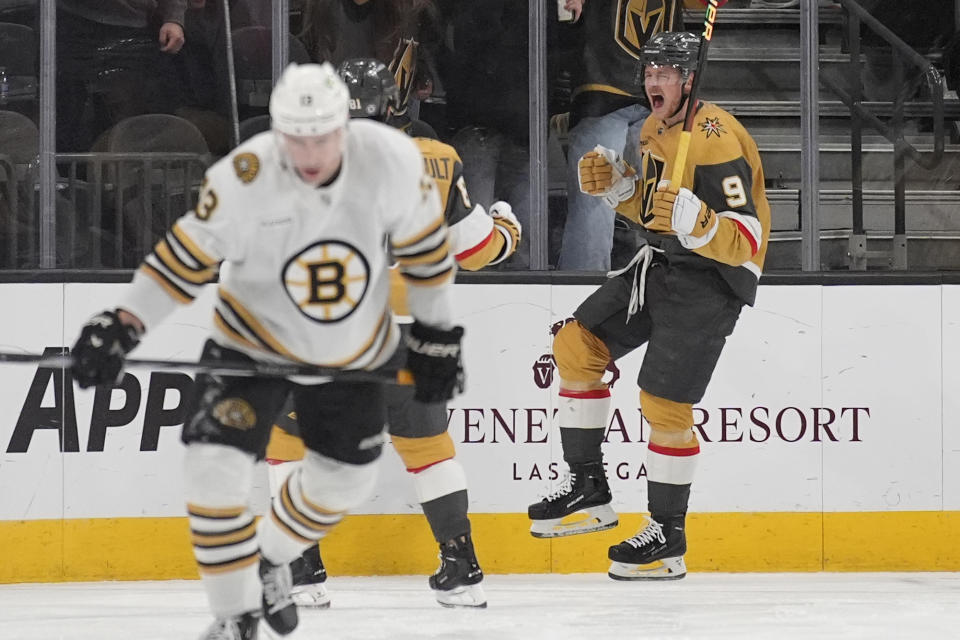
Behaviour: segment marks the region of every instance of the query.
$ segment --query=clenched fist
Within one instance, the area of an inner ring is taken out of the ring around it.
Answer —
[[[631,198],[634,194],[636,189],[635,170],[611,149],[598,145],[594,150],[586,153],[578,160],[579,182],[580,188],[583,193],[603,198],[609,206],[614,207],[618,204]]]
[[[684,246],[691,248],[702,246],[710,240],[715,232],[718,221],[716,213],[688,189],[684,188],[676,189],[672,188],[669,182],[664,180],[658,184],[657,192],[653,195],[651,213],[654,219],[643,226],[649,230],[659,232],[676,232]]]

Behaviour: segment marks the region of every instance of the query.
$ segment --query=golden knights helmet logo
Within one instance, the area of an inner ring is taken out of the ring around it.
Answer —
[[[399,96],[399,103],[394,110],[397,115],[404,115],[408,108],[410,99],[414,89],[414,81],[417,69],[418,41],[412,38],[406,38],[399,41],[393,57],[388,67],[394,76]]]
[[[652,35],[664,31],[674,31],[674,3],[678,0],[618,0],[615,31],[615,39],[618,45],[633,57],[639,59],[643,46]]]
[[[325,323],[339,322],[353,313],[367,292],[370,281],[370,271],[367,259],[354,247],[342,241],[321,241],[309,246],[287,262],[283,272],[283,282],[288,295],[302,313],[316,322]]]

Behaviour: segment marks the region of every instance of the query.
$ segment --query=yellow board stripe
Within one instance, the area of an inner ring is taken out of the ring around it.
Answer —
[[[960,511],[895,512],[800,513],[788,512],[734,513],[693,513],[688,516],[688,567],[691,572],[960,571]],[[197,575],[187,517],[175,518],[125,518],[18,521],[0,521],[0,537],[3,541],[0,583],[105,580],[195,579]],[[531,538],[526,513],[475,513],[471,515],[473,536],[483,569],[488,573],[604,572],[608,569],[607,547],[634,534],[641,524],[641,514],[620,514],[620,526],[609,531],[552,540]],[[348,515],[324,540],[324,561],[331,575],[395,575],[428,574],[436,569],[436,544],[421,514],[385,515]],[[923,545],[903,545],[903,531],[923,532]],[[380,543],[384,537],[404,541],[404,554]]]

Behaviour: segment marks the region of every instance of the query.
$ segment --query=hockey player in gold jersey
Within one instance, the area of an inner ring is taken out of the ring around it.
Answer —
[[[605,529],[618,524],[603,467],[601,449],[610,403],[610,391],[600,379],[608,362],[647,344],[638,379],[641,410],[651,429],[646,461],[649,521],[636,535],[609,549],[610,576],[615,579],[676,579],[685,576],[685,519],[699,448],[693,420],[693,404],[701,400],[726,340],[732,332],[744,304],[753,305],[769,236],[770,214],[758,150],[750,135],[731,114],[708,102],[697,102],[695,125],[680,185],[669,184],[699,50],[699,38],[693,33],[669,32],[656,35],[643,47],[645,89],[653,112],[642,127],[639,167],[628,166],[615,151],[598,146],[579,160],[580,188],[585,193],[605,199],[620,214],[637,223],[646,243],[626,268],[616,272],[574,312],[576,321],[565,325],[555,337],[553,349],[560,376],[560,432],[564,458],[570,468],[570,483],[528,509],[534,537],[553,537]],[[569,516],[585,510],[590,517],[573,522]]]
[[[146,330],[153,330],[178,303],[188,303],[219,274],[218,299],[212,320],[212,335],[202,352],[205,361],[298,363],[344,369],[376,370],[392,359],[402,335],[389,306],[389,267],[393,260],[409,284],[412,325],[405,354],[419,400],[440,403],[451,397],[463,374],[458,358],[462,329],[453,325],[450,286],[456,269],[435,183],[424,171],[420,152],[407,136],[374,121],[349,123],[349,91],[330,65],[292,65],[285,70],[270,97],[271,130],[250,139],[209,168],[196,210],[181,217],[140,266],[116,309],[104,311],[85,325],[73,349],[73,375],[82,387],[117,382],[126,356]],[[202,640],[256,640],[261,618],[279,635],[291,634],[299,620],[292,597],[290,563],[361,503],[373,488],[386,414],[384,383],[373,379],[293,379],[219,375],[198,375],[195,406],[184,425],[186,499],[194,552],[215,622],[203,633]],[[258,527],[248,505],[255,462],[263,458],[273,421],[290,395],[300,420],[301,435],[307,450],[302,464],[287,478]]]
[[[474,553],[469,521],[466,478],[462,467],[455,457],[454,443],[447,431],[446,403],[423,403],[416,400],[409,384],[387,388],[388,429],[394,446],[412,477],[420,502],[440,549],[441,566],[429,581],[438,601],[445,606],[485,607],[486,599],[480,584],[483,575]],[[521,229],[507,202],[495,202],[488,213],[478,204],[471,203],[463,176],[461,159],[452,147],[434,139],[416,136],[415,141],[423,156],[424,170],[437,184],[450,234],[451,249],[462,269],[474,270],[502,261],[512,254],[520,240]],[[373,118],[408,129],[406,120],[394,121],[391,110],[397,103],[397,88],[393,77],[383,64],[373,59],[352,59],[344,62],[339,71],[351,93],[351,115],[356,118]],[[279,486],[285,475],[303,455],[303,445],[290,433],[297,434],[296,413],[285,412],[278,420],[267,452],[273,486]],[[294,565],[295,597],[300,604],[317,607],[329,606],[330,598],[324,584],[326,573],[317,547],[311,547]],[[407,316],[406,287],[396,270],[392,270],[391,307],[400,317]],[[426,127],[418,126],[412,129],[421,131]]]

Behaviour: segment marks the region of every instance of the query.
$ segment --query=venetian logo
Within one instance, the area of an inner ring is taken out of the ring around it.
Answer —
[[[532,368],[534,382],[538,388],[545,389],[549,389],[553,382],[556,366],[554,357],[552,353],[545,353],[537,359]],[[619,369],[612,359],[606,366],[605,372],[611,375],[606,381],[611,390],[621,375]],[[549,331],[552,336],[556,336],[559,331],[567,324],[574,321],[574,317],[569,317],[552,324]]]

